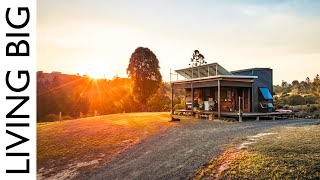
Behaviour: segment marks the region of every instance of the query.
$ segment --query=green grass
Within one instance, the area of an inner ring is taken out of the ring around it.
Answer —
[[[194,179],[200,179],[214,177],[218,179],[320,179],[320,125],[313,125],[315,126],[297,127],[286,127],[273,129],[272,132],[279,133],[263,137],[255,143],[251,145],[245,150],[240,150],[236,148],[226,150],[219,158],[211,161],[208,166],[198,172]]]
[[[71,120],[57,122],[43,123],[37,123],[37,168],[42,170],[42,172],[49,172],[55,174],[69,168],[71,164],[76,164],[82,162],[88,162],[94,160],[98,160],[102,165],[108,162],[125,149],[139,142],[143,139],[149,136],[160,132],[168,128],[176,125],[176,123],[169,123],[170,117],[169,113],[129,113],[125,114],[117,114]]]

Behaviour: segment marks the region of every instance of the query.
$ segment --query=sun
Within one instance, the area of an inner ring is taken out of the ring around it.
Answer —
[[[79,65],[78,71],[80,75],[86,75],[92,78],[96,79],[105,78],[105,75],[107,71],[106,68],[106,66],[101,63],[95,62],[90,62],[88,63],[84,63]]]
[[[103,78],[103,73],[101,72],[96,71],[92,71],[87,75],[89,76],[96,79]]]

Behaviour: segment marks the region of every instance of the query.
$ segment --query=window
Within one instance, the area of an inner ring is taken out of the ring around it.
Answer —
[[[232,91],[230,90],[222,90],[221,93],[221,101],[231,101],[232,97]]]

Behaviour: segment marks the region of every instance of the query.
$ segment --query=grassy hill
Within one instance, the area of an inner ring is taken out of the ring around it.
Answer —
[[[124,150],[129,147],[139,142],[143,139],[149,136],[160,132],[175,125],[175,123],[169,123],[170,116],[169,113],[125,113],[123,114],[116,114],[101,116],[56,122],[38,123],[37,128],[37,152],[38,174],[38,179],[52,178],[53,179],[68,179],[84,173],[93,172],[96,167],[104,165]]]

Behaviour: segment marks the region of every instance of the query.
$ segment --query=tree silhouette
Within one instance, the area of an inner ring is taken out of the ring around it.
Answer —
[[[134,97],[141,105],[143,111],[145,110],[145,106],[148,101],[148,98],[156,92],[162,80],[162,75],[161,77],[159,62],[156,56],[150,49],[142,47],[138,47],[131,56],[127,70],[127,73],[133,82],[133,86],[132,91]]]
[[[200,50],[195,50],[192,56],[191,60],[191,64],[188,64],[194,66],[192,67],[200,66],[207,63],[204,59],[206,58],[198,51]]]

